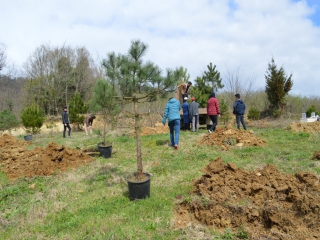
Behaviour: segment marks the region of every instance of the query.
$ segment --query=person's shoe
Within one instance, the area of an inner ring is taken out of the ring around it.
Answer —
[[[177,144],[176,146],[175,144],[174,149],[176,149],[177,151],[178,147]]]
[[[68,138],[71,138],[71,136],[68,136]]]
[[[208,133],[212,133],[212,131],[210,130],[208,130]]]

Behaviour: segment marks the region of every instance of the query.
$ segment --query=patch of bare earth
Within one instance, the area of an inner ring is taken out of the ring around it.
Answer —
[[[7,176],[11,181],[21,177],[26,177],[30,178],[36,176],[47,176],[55,173],[64,172],[70,169],[74,169],[80,166],[88,163],[94,161],[94,159],[80,150],[71,149],[64,146],[60,146],[52,141],[46,148],[40,148],[38,147],[32,150],[28,150],[24,147],[31,142],[22,141],[12,136],[6,134],[0,137],[0,170],[8,175]]]
[[[180,199],[180,203],[175,215],[175,228],[184,228],[191,224],[202,224],[215,229],[221,232],[228,228],[235,232],[239,229],[243,227],[248,234],[250,239],[320,239],[320,188],[319,179],[314,174],[300,172],[294,176],[281,174],[274,165],[268,165],[262,169],[257,169],[251,172],[239,169],[232,163],[226,164],[222,162],[221,157],[209,163],[202,171],[205,173],[200,179],[193,181],[193,188],[189,200]]]
[[[315,151],[313,155],[312,160],[320,160],[320,151]]]
[[[218,127],[214,132],[207,134],[201,138],[198,142],[198,145],[204,144],[207,145],[212,146],[212,145],[220,147],[224,150],[228,150],[231,147],[235,146],[239,147],[256,146],[262,146],[267,145],[265,141],[260,139],[254,135],[252,130],[248,131],[235,129],[230,125],[229,125],[225,127]]]
[[[167,126],[165,126],[161,123],[157,123],[152,127],[142,127],[141,130],[140,135],[142,136],[149,135],[153,135],[160,134],[169,133],[169,127]],[[132,133],[135,134],[135,132]]]
[[[320,132],[320,123],[319,121],[315,121],[315,122],[304,123],[296,122],[290,124],[286,129],[291,130],[297,132],[306,132],[311,133]]]

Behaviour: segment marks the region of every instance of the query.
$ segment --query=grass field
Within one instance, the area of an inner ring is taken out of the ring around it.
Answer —
[[[37,177],[30,179],[20,179],[12,183],[6,178],[5,174],[0,173],[0,239],[232,239],[236,236],[227,229],[224,233],[219,233],[205,226],[193,225],[184,229],[173,229],[174,212],[179,202],[177,196],[181,195],[187,197],[192,187],[192,180],[198,178],[203,174],[200,170],[212,160],[221,157],[224,162],[233,162],[237,167],[249,170],[262,167],[268,164],[274,164],[282,173],[291,174],[301,171],[306,171],[320,176],[320,166],[310,159],[315,151],[319,151],[320,133],[300,133],[288,131],[280,127],[273,128],[248,128],[254,130],[254,134],[267,142],[269,146],[261,147],[235,148],[228,151],[222,151],[218,148],[213,146],[198,146],[197,141],[208,132],[204,129],[197,133],[187,132],[181,132],[179,150],[174,150],[166,145],[157,146],[156,141],[169,139],[169,134],[146,136],[141,137],[144,166],[144,171],[152,174],[151,185],[151,198],[134,202],[129,201],[128,196],[126,177],[136,170],[136,160],[135,139],[130,136],[107,136],[113,144],[112,158],[107,159],[96,157],[95,161],[89,164],[68,172],[47,177]],[[94,146],[103,138],[97,135],[92,136],[85,136],[83,132],[75,132],[70,139],[61,139],[61,133],[34,136],[33,144],[30,149],[36,146],[46,147],[50,141],[72,148],[84,149]]]

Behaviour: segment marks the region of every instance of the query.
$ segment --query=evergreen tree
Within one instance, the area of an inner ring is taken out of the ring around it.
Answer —
[[[0,130],[3,131],[12,128],[17,127],[19,124],[19,122],[16,116],[8,110],[6,109],[0,112]]]
[[[195,97],[197,102],[198,102],[201,108],[206,107],[210,94],[214,92],[218,89],[225,87],[222,83],[222,79],[220,77],[220,72],[216,70],[216,65],[212,66],[211,62],[207,67],[207,71],[205,71],[202,77],[197,77],[195,81],[195,88],[193,94]]]
[[[137,178],[139,179],[143,177],[142,155],[141,151],[140,132],[140,122],[141,112],[138,111],[138,104],[155,100],[159,97],[165,97],[169,91],[173,91],[177,83],[172,70],[167,69],[165,76],[162,76],[162,72],[160,68],[151,61],[144,61],[143,57],[144,57],[148,49],[148,45],[139,40],[133,40],[127,54],[121,54],[117,55],[113,52],[108,54],[106,59],[103,61],[103,65],[106,70],[107,76],[111,83],[118,92],[118,98],[121,103],[129,103],[133,104],[133,111],[136,139],[137,167]]]
[[[282,110],[285,105],[285,97],[289,92],[292,88],[293,84],[292,77],[292,73],[288,78],[286,75],[285,71],[282,66],[280,69],[278,69],[273,58],[272,57],[271,63],[268,64],[268,68],[267,73],[265,76],[266,82],[266,88],[265,93],[266,91],[268,102],[269,100],[270,105],[269,109],[273,112],[273,111],[278,110],[282,111]]]
[[[198,103],[199,103],[199,107],[202,108],[206,107],[209,97],[212,92],[212,90],[211,86],[207,85],[206,86],[206,81],[204,77],[197,77],[195,81],[195,87],[193,93],[193,95]]]
[[[95,84],[94,88],[93,89],[93,96],[91,100],[90,101],[91,110],[96,111],[100,111],[102,115],[104,121],[103,134],[104,141],[103,143],[105,147],[111,143],[107,143],[106,139],[106,135],[108,130],[108,126],[112,126],[115,122],[116,121],[116,117],[120,111],[120,108],[116,98],[117,94],[117,93],[114,88],[114,85],[111,84],[107,81],[102,79],[98,79]]]
[[[213,93],[215,89],[215,88],[220,89],[224,87],[224,85],[222,83],[222,79],[220,77],[220,72],[216,70],[216,65],[212,66],[212,63],[210,63],[207,67],[208,70],[204,72],[204,76],[203,77],[206,82],[207,83],[211,84],[212,90]]]
[[[86,118],[82,115],[87,112],[88,108],[89,107],[85,105],[80,95],[80,93],[76,92],[74,96],[70,101],[69,110],[69,116],[71,123],[73,123],[79,130],[80,128],[80,124],[83,124],[84,122],[84,118]]]
[[[32,104],[34,105],[28,106],[22,110],[21,117],[23,125],[28,133],[37,134],[35,133],[40,133],[41,128],[45,120],[44,114],[43,110],[39,108],[39,106]]]

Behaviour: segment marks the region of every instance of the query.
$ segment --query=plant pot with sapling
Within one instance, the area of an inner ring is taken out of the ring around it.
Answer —
[[[143,113],[138,106],[143,103],[155,101],[161,97],[165,97],[168,92],[174,91],[177,80],[174,76],[174,72],[168,69],[166,72],[166,77],[161,75],[162,71],[159,67],[150,61],[144,62],[143,57],[146,53],[148,46],[139,40],[133,40],[127,54],[119,54],[117,55],[113,52],[107,54],[107,58],[103,60],[103,66],[106,71],[107,77],[116,90],[118,95],[117,100],[121,106],[130,105],[129,109],[133,110],[129,111],[134,119],[134,125],[136,144],[137,166],[136,171],[131,174],[126,178],[128,185],[129,196],[130,200],[136,200],[150,197],[150,188],[151,174],[144,171],[142,161],[142,150],[140,136],[140,132],[141,126],[140,119]]]
[[[44,111],[38,106],[34,104],[24,108],[21,113],[21,117],[22,123],[27,134],[24,137],[25,140],[28,141],[32,140],[32,136],[41,132],[41,128],[45,120],[44,113]]]
[[[93,97],[90,103],[90,107],[92,111],[98,111],[101,113],[103,120],[103,141],[98,143],[97,146],[101,156],[105,158],[110,158],[112,155],[112,143],[105,138],[108,132],[113,126],[116,121],[119,111],[119,106],[117,100],[115,96],[116,92],[112,85],[106,80],[102,79],[98,79],[94,87],[93,92]]]

